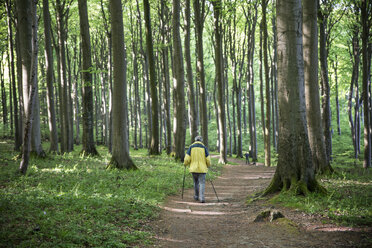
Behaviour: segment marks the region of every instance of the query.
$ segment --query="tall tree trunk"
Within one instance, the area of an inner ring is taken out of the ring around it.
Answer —
[[[22,73],[23,95],[24,105],[25,108],[24,133],[22,154],[22,158],[19,169],[22,174],[26,173],[28,168],[31,145],[31,138],[33,119],[33,115],[35,111],[35,97],[37,93],[37,55],[38,51],[37,46],[37,27],[36,6],[36,2],[25,0],[17,0],[17,13],[20,43],[20,60],[22,61],[23,69],[22,71],[18,71],[18,73]]]
[[[18,113],[19,108],[18,107],[18,102],[16,86],[15,70],[14,59],[13,37],[13,33],[12,26],[13,28],[12,19],[11,2],[8,0],[6,0],[7,17],[8,31],[8,39],[10,55],[10,72],[11,76],[10,76],[12,88],[13,88],[12,94],[14,107],[14,112],[13,114],[15,130],[14,135],[15,133],[15,145],[14,149],[19,152],[22,142],[22,137],[21,135],[22,131],[20,130],[21,126],[20,124],[19,126],[20,117]],[[18,91],[20,90],[18,87]]]
[[[126,64],[124,52],[124,38],[123,21],[121,0],[110,0],[110,8],[112,24],[111,23],[112,35],[113,63],[113,120],[113,133],[112,156],[110,166],[122,169],[137,169],[129,155],[129,147],[127,142],[128,138],[126,130],[127,130],[127,120],[128,116],[127,105],[127,92],[126,69]]]
[[[180,0],[173,0],[173,18],[172,22],[173,44],[173,66],[174,70],[173,77],[174,115],[173,142],[172,149],[175,154],[175,159],[183,161],[184,160],[185,140],[186,131],[185,114],[184,78],[183,56],[182,51],[182,46],[180,34]]]
[[[306,113],[308,124],[307,128],[308,132],[310,146],[312,153],[312,161],[316,172],[322,174],[332,171],[332,169],[327,158],[323,133],[323,129],[321,121],[320,104],[318,82],[318,43],[317,20],[317,2],[312,0],[303,0],[303,43],[304,71],[305,89],[306,109]]]
[[[167,137],[166,144],[166,151],[168,155],[172,152],[172,140],[171,113],[170,108],[171,104],[170,95],[170,75],[169,68],[168,41],[167,35],[169,31],[168,20],[169,11],[164,1],[161,1],[161,37],[163,46],[162,47],[162,63],[163,69],[162,67],[163,73],[163,94],[164,94],[163,98],[165,113],[166,139]]]
[[[24,128],[25,110],[23,92],[22,62],[21,40],[21,32],[19,22],[18,22],[16,26],[17,31],[16,32],[16,38],[15,36],[16,42],[16,57],[20,59],[16,59],[17,75],[18,99],[19,99],[19,120],[18,125],[19,123],[19,129],[20,133],[19,133],[21,140],[21,145],[22,147],[24,136]],[[22,149],[21,146],[20,149]],[[18,8],[17,11],[18,13]]]
[[[267,42],[268,36],[266,14],[266,12],[267,0],[262,0],[263,26],[263,48],[264,56],[265,80],[265,86],[266,104],[265,127],[265,134],[264,132],[265,137],[264,141],[265,145],[265,165],[267,166],[271,166],[271,133],[270,128],[271,124],[270,123],[271,113],[270,90],[269,68],[268,59],[268,40]]]
[[[320,188],[315,178],[307,132],[306,113],[304,90],[304,66],[302,44],[302,21],[301,0],[289,1],[277,0],[277,7],[278,54],[278,67],[279,121],[278,165],[271,183],[265,191],[264,195],[282,190],[291,190],[297,194],[305,194],[310,191],[314,191]]]
[[[193,77],[191,58],[190,44],[191,28],[190,0],[186,0],[185,13],[185,38],[184,42],[185,46],[185,58],[186,62],[187,82],[187,87],[188,85],[187,92],[188,96],[189,110],[190,114],[189,115],[190,129],[191,141],[193,141],[197,135],[197,114],[195,100]]]
[[[151,108],[151,142],[149,150],[149,155],[156,155],[160,154],[159,147],[159,122],[158,103],[157,82],[155,68],[155,61],[153,53],[153,44],[151,27],[150,10],[149,0],[143,0],[144,8],[144,15],[146,27],[146,37],[147,53],[149,65],[150,73],[150,86]]]
[[[371,21],[369,21],[372,8],[372,2],[367,0],[362,0],[361,12],[362,32],[362,65],[363,79],[362,77],[363,85],[363,94],[364,120],[364,158],[363,167],[366,169],[371,166],[371,127],[370,118],[371,112],[370,108],[369,91],[370,84],[369,79],[370,69],[369,62],[370,58],[368,48],[368,43],[370,43],[370,35]]]
[[[204,58],[203,60],[204,54],[203,56],[204,51],[203,46],[203,38],[204,20],[205,0],[193,0],[193,5],[195,18],[194,18],[196,34],[196,38],[197,60],[196,73],[197,77],[197,81],[199,84],[199,93],[200,97],[199,100],[201,123],[201,132],[205,146],[208,147],[208,117],[207,113],[208,109],[207,102],[207,90],[205,81]]]
[[[263,37],[262,39],[263,27],[262,21],[261,19],[260,30],[260,40],[259,59],[259,68],[260,88],[260,101],[261,113],[261,117],[262,131],[263,137],[265,140],[265,128],[266,130],[265,121],[265,117],[264,90],[263,68]]]
[[[320,6],[318,6],[319,30],[319,45],[320,53],[319,51],[320,58],[321,78],[322,90],[323,94],[322,99],[322,119],[323,123],[324,133],[326,148],[327,160],[332,161],[332,132],[331,119],[330,96],[330,88],[328,74],[328,65],[327,58],[328,56],[326,46],[327,35],[326,32],[326,27],[327,21],[321,10]]]
[[[82,47],[82,85],[83,85],[82,89],[83,95],[82,99],[83,111],[83,130],[82,145],[83,145],[81,153],[85,155],[97,155],[98,153],[95,147],[94,139],[93,134],[93,103],[92,80],[92,76],[90,71],[92,66],[91,57],[90,35],[89,30],[89,26],[87,6],[87,0],[78,0],[80,22],[80,28]]]
[[[53,53],[51,45],[51,22],[49,8],[49,0],[43,0],[43,9],[45,44],[45,49],[46,71],[47,94],[48,116],[49,120],[50,142],[50,152],[59,152],[58,145],[58,134],[57,129],[55,108],[54,97],[54,74],[53,57]]]
[[[225,100],[224,93],[225,95],[224,89],[225,89],[223,73],[223,52],[221,28],[221,21],[220,21],[222,9],[222,0],[218,0],[213,2],[212,1],[214,13],[214,27],[215,43],[216,71],[216,76],[218,92],[218,115],[220,135],[220,154],[219,163],[227,164],[227,154],[226,147],[227,149],[226,121]]]
[[[67,15],[65,8],[66,1],[62,0],[56,0],[57,25],[58,35],[58,47],[59,71],[59,80],[61,89],[59,93],[60,97],[60,107],[61,129],[61,152],[63,153],[72,151],[69,148],[69,140],[71,128],[69,125],[68,96],[68,85],[66,71],[67,71],[66,60],[66,49],[65,45],[66,37],[66,31],[65,27]]]

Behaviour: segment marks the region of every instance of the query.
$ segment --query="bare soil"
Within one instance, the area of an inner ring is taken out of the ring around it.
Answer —
[[[210,182],[206,182],[206,203],[200,203],[193,200],[193,189],[186,189],[183,201],[180,195],[170,196],[162,207],[162,211],[158,219],[151,223],[151,227],[155,234],[153,247],[276,247],[360,247],[372,247],[372,228],[354,228],[338,226],[331,224],[322,224],[326,221],[323,217],[306,214],[300,211],[271,205],[262,199],[246,205],[246,196],[262,190],[269,184],[276,168],[268,168],[261,165],[245,165],[241,160],[231,159],[229,160],[239,165],[226,165],[221,174],[213,183],[220,201],[218,202]],[[270,222],[253,222],[257,215],[263,211],[270,208],[274,208],[282,213],[286,217]]]

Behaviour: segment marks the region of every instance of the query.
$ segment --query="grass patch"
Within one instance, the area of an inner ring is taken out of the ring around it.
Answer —
[[[147,223],[158,216],[160,210],[158,206],[169,194],[180,194],[184,170],[182,165],[164,154],[160,156],[147,156],[147,150],[131,151],[131,156],[139,169],[135,171],[115,170],[106,170],[105,168],[110,159],[110,155],[105,147],[97,147],[100,157],[80,157],[81,146],[75,147],[75,151],[64,155],[49,155],[44,159],[32,158],[26,176],[20,176],[17,171],[20,161],[13,149],[12,141],[0,140],[0,247],[125,247],[142,246],[150,243],[152,233]],[[215,166],[208,176],[214,178],[219,172],[220,166]],[[192,187],[192,180],[190,176],[186,178],[185,187]],[[217,164],[217,160],[213,159],[213,165]]]

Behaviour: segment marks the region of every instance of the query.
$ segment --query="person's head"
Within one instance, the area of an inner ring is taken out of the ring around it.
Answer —
[[[195,142],[196,141],[202,142],[203,140],[202,136],[196,136],[195,138]]]

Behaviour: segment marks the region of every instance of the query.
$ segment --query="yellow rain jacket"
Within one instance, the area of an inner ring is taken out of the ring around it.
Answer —
[[[208,172],[208,168],[211,164],[210,157],[208,150],[204,145],[202,142],[197,141],[190,146],[186,154],[184,161],[184,165],[186,166],[190,165],[189,171],[192,173],[206,173]]]

